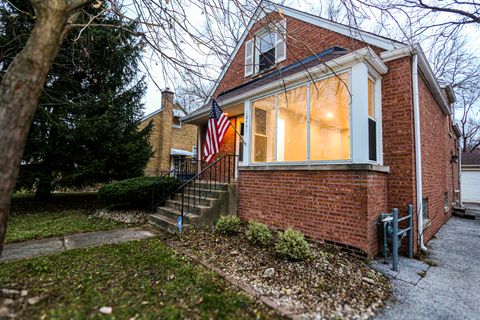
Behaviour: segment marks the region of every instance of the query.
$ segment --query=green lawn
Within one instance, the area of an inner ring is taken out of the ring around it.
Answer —
[[[28,297],[37,296],[42,298],[37,304],[31,305],[20,299],[14,300],[13,311],[22,319],[126,319],[137,316],[135,319],[263,319],[279,318],[270,309],[253,301],[242,293],[234,289],[217,275],[173,252],[159,239],[152,239],[86,249],[74,250],[53,256],[0,264],[0,288],[28,290]],[[113,307],[112,315],[101,315],[98,309],[104,306]]]
[[[133,226],[127,224],[114,222],[108,220],[90,217],[82,211],[76,210],[68,210],[64,211],[58,211],[42,212],[31,214],[14,214],[9,217],[6,238],[6,242],[16,242],[34,239],[65,235],[74,233],[104,230]]]

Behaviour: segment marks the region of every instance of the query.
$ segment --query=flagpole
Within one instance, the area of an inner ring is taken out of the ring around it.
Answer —
[[[232,125],[232,127],[236,133],[238,135],[245,145],[246,145],[246,143],[244,139],[237,130],[235,126],[233,125],[231,121],[229,121],[230,125],[231,127]]]

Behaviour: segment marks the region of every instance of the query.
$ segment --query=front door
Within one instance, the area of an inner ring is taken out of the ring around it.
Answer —
[[[235,176],[237,179],[238,175],[238,167],[243,165],[244,149],[244,139],[243,141],[244,135],[244,116],[242,115],[236,117],[236,127],[241,137],[237,137],[236,142],[236,155],[238,155],[237,161],[235,169]]]

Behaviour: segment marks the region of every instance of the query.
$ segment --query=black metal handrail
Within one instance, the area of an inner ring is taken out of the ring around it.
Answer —
[[[226,154],[221,156],[212,163],[208,165],[195,175],[185,182],[179,187],[164,198],[157,205],[161,204],[174,194],[177,193],[181,193],[181,204],[180,206],[181,220],[182,225],[185,217],[214,191],[218,190],[227,184],[231,183],[235,178],[235,171],[237,155]]]
[[[171,177],[181,182],[188,181],[191,177],[195,176],[206,162],[195,158],[187,158],[178,165],[172,169],[168,172],[160,176],[163,179],[167,177]],[[165,201],[166,195],[165,197],[166,186],[163,182],[159,188],[154,185],[152,188],[151,202],[150,209],[153,210],[161,203]],[[158,202],[158,195],[164,199],[160,202]],[[167,196],[171,195],[170,191]]]

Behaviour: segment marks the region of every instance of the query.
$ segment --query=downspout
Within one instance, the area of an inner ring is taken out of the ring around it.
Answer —
[[[459,204],[461,208],[463,208],[462,193],[461,183],[462,169],[462,150],[460,144],[461,143],[457,143],[458,155],[458,179],[459,197]],[[457,136],[457,140],[458,142],[458,138]]]
[[[415,146],[416,180],[416,194],[418,229],[418,238],[421,251],[427,251],[423,241],[423,219],[422,208],[423,210],[422,201],[423,197],[422,188],[422,164],[421,141],[420,112],[418,77],[418,56],[415,50],[413,54],[412,71],[413,106],[414,110],[414,130]]]

